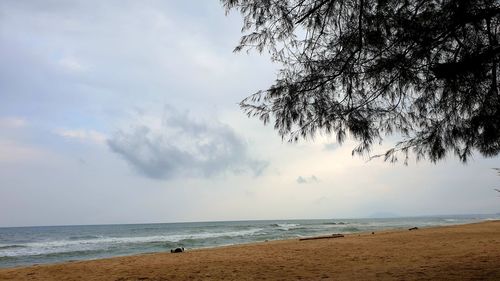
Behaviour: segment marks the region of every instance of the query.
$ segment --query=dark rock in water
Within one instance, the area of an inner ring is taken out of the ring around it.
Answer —
[[[418,227],[414,227],[407,229],[410,231],[414,230],[418,230]]]
[[[171,249],[171,253],[181,253],[185,251],[185,250],[182,246],[181,248]]]

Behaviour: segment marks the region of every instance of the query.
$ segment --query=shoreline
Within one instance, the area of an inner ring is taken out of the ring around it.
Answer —
[[[146,255],[170,253],[170,249],[165,249],[164,251],[160,251],[126,254],[86,259],[74,259],[56,262],[38,263],[8,267],[0,267],[0,271],[8,269],[18,269],[27,268],[35,266],[41,266],[62,265],[68,263],[91,261],[97,261],[118,258],[141,256]],[[239,243],[191,248],[186,248],[186,251],[192,252],[202,250],[209,250],[238,246],[252,245],[264,243],[267,244],[271,244],[275,242],[290,241],[297,241],[313,239],[320,237],[332,235],[332,232],[325,232],[316,234],[318,235],[289,238],[272,239],[260,241],[255,241]],[[373,231],[379,234],[390,232],[403,232],[408,230],[407,227],[389,227],[380,229],[368,230],[359,232],[345,233],[341,233],[341,234],[349,237],[350,236],[370,235]],[[462,223],[446,225],[440,225],[420,226],[419,229],[443,228],[463,225],[476,224],[492,221],[496,221],[500,222],[500,219],[485,219],[480,221]]]
[[[7,230],[7,240],[0,246],[0,268],[13,268],[37,265],[57,264],[72,261],[82,261],[154,253],[168,252],[173,248],[182,246],[191,251],[195,249],[211,249],[225,246],[238,245],[268,241],[294,239],[312,236],[328,235],[333,233],[350,234],[356,234],[374,231],[379,232],[383,230],[401,230],[415,226],[422,228],[463,224],[499,219],[497,215],[458,215],[446,217],[436,216],[423,217],[419,216],[414,217],[362,219],[343,219],[279,220],[235,221],[214,223],[210,228],[216,227],[222,230],[213,235],[212,230],[206,229],[203,222],[187,223],[188,228],[194,226],[199,229],[200,233],[186,232],[187,228],[177,233],[172,233],[170,226],[181,226],[185,223],[158,223],[153,233],[149,231],[136,235],[136,230],[149,229],[150,224],[79,225],[59,226],[44,226],[45,230],[40,231],[35,227],[27,227],[27,231],[40,232],[40,237],[50,237],[52,229],[66,232],[66,237],[62,236],[55,240],[47,239],[29,241],[23,244],[14,240],[9,241],[9,234]],[[78,244],[84,245],[79,252]],[[129,243],[129,249],[122,246]],[[159,241],[150,240],[151,236]],[[224,236],[227,231],[232,234]],[[218,240],[217,234],[223,239]],[[87,233],[82,236],[81,231]],[[1,257],[4,252],[6,257]],[[326,224],[327,228],[322,229]]]
[[[500,220],[457,225],[420,228],[414,231],[391,229],[370,233],[356,233],[340,238],[300,241],[296,239],[277,240],[190,250],[184,253],[174,254],[162,252],[116,257],[0,269],[0,280],[222,280],[321,280],[392,280],[396,279],[413,280],[469,280],[473,279],[500,280]]]

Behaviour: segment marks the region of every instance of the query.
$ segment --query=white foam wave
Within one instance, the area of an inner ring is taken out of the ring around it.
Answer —
[[[297,224],[289,223],[291,224],[285,223],[281,224],[276,224],[280,227],[295,227],[300,225],[298,224]]]
[[[262,230],[261,228],[256,228],[247,230],[220,232],[204,232],[188,234],[178,234],[147,236],[129,237],[102,237],[97,239],[65,240],[38,242],[24,243],[21,247],[0,249],[0,257],[8,257],[25,256],[62,253],[77,251],[87,251],[104,249],[121,244],[136,244],[158,242],[170,242],[175,243],[187,239],[204,239],[222,237],[227,237],[250,236],[255,234]]]
[[[277,227],[279,228],[277,229],[286,230],[286,231],[299,227],[300,225],[301,224],[288,223],[279,223],[274,225]]]

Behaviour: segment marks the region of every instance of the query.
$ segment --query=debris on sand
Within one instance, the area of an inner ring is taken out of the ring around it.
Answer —
[[[182,247],[174,249],[171,249],[171,253],[181,253],[185,251],[186,250]]]

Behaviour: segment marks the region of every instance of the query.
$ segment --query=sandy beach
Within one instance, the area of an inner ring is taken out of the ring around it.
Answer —
[[[347,235],[341,238],[301,241],[297,239],[187,251],[179,254],[159,253],[86,261],[79,261],[49,265],[39,265],[18,268],[0,269],[0,280],[246,280],[500,280],[500,221],[489,221],[465,225],[419,229],[414,231],[400,230]]]

